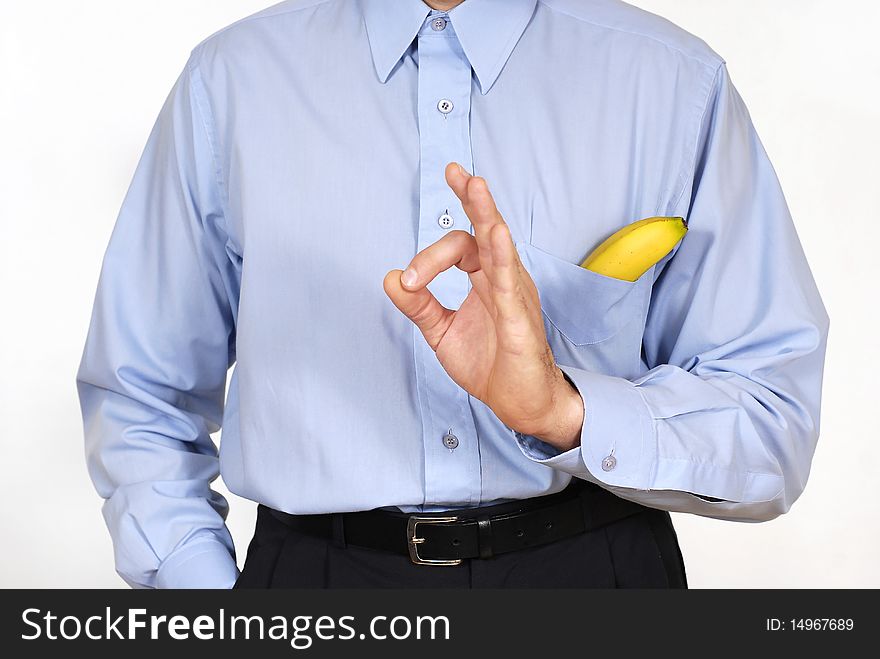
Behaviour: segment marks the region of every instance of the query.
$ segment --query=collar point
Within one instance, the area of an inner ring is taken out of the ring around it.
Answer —
[[[377,62],[374,67],[375,72],[379,82],[383,84],[387,83],[391,73],[391,69],[381,67]]]
[[[481,95],[485,96],[488,93],[495,83],[497,79],[497,75],[486,75],[482,76],[474,70],[478,85]]]

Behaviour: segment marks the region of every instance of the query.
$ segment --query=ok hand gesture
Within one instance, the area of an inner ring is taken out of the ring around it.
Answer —
[[[474,228],[474,234],[455,229],[416,255],[404,272],[397,269],[389,271],[383,281],[384,290],[398,309],[416,324],[448,374],[464,390],[487,405],[505,425],[524,434],[535,436],[563,451],[579,445],[584,409],[580,394],[565,379],[555,360],[546,338],[538,292],[532,279],[521,262],[507,225],[497,208],[483,177],[472,176],[456,163],[449,163],[445,170],[446,181],[459,199]],[[473,288],[457,311],[445,308],[426,287],[440,272],[454,266],[468,273]]]

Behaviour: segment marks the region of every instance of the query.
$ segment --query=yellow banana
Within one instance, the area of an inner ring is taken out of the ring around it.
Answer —
[[[620,229],[605,240],[583,260],[580,266],[607,276],[634,282],[653,265],[669,253],[687,232],[687,223],[682,217],[650,217],[632,223]]]

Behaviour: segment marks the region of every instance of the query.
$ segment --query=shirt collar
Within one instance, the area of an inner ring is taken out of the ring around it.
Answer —
[[[463,50],[476,74],[482,94],[486,94],[494,83],[532,16],[537,0],[466,0],[447,12]],[[385,83],[396,65],[418,33],[431,8],[421,0],[360,0],[375,68],[381,82]]]

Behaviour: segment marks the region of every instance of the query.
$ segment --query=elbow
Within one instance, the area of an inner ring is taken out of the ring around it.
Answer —
[[[776,474],[761,476],[769,482],[775,483],[775,487],[769,491],[776,491],[770,496],[759,496],[736,503],[731,502],[731,506],[728,512],[733,514],[724,515],[725,518],[746,522],[755,523],[769,522],[790,512],[794,504],[800,497],[805,489],[807,478],[807,473],[802,475],[781,469]],[[721,517],[717,515],[710,515],[714,517]]]
[[[773,477],[775,494],[771,497],[767,497],[755,521],[763,522],[772,520],[790,512],[795,503],[805,491],[809,478],[812,462],[818,442],[819,434],[819,415],[817,406],[811,413],[804,410],[799,423],[790,425],[789,432],[785,433],[786,441],[777,442],[774,447],[775,461]]]
[[[741,521],[756,523],[768,522],[774,520],[790,511],[795,500],[799,495],[792,496],[784,490],[773,499],[755,504],[745,504],[746,516],[741,519]]]
[[[765,481],[763,488],[764,495],[755,497],[754,503],[744,503],[744,511],[748,511],[748,518],[744,521],[757,522],[771,521],[790,512],[794,504],[801,496],[805,490],[810,472],[810,467],[816,443],[816,433],[812,430],[805,430],[804,441],[792,443],[791,447],[799,447],[784,455],[783,459],[778,459],[772,474],[765,474],[760,477]]]
[[[703,503],[699,510],[683,511],[684,512],[693,512],[697,515],[724,521],[732,521],[750,523],[761,523],[771,521],[788,512],[791,507],[791,502],[781,493],[773,498],[759,501],[753,500],[718,500]]]
[[[755,428],[756,436],[763,437],[764,459],[758,468],[765,473],[759,474],[751,473],[745,492],[751,492],[752,504],[745,504],[752,512],[748,521],[767,522],[789,513],[806,488],[819,437],[821,376],[813,379],[814,385],[811,391],[803,388],[795,394],[787,393],[787,405],[775,405],[782,422]]]
[[[745,504],[745,516],[740,520],[752,523],[760,523],[772,521],[786,513],[791,509],[791,502],[787,501],[783,493],[778,496],[768,501],[752,504]]]

